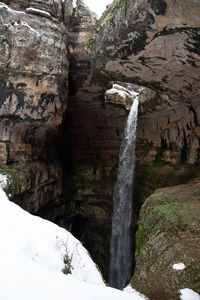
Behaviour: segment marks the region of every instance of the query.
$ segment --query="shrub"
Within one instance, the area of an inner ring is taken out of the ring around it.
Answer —
[[[67,275],[67,274],[71,274],[73,268],[71,263],[72,261],[72,255],[71,258],[67,252],[64,257],[64,263],[65,265],[63,269],[62,270],[63,273]]]

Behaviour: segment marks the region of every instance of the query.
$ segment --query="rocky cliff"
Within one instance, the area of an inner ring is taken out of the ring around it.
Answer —
[[[106,274],[108,263],[109,241],[112,207],[112,195],[118,167],[118,159],[123,131],[131,101],[127,93],[125,98],[111,91],[113,83],[127,89],[127,82],[134,84],[134,88],[141,88],[137,138],[134,213],[134,222],[136,226],[140,208],[145,199],[158,187],[184,183],[194,177],[199,176],[200,145],[199,62],[200,25],[199,21],[200,5],[198,1],[146,0],[115,0],[97,23],[96,17],[81,1],[77,1],[77,6],[73,9],[71,0],[26,1],[14,0],[0,1],[0,155],[1,173],[8,174],[10,181],[9,193],[11,198],[29,211],[48,218],[72,229],[73,234],[82,239]]]
[[[44,206],[57,206],[61,205],[62,185],[62,166],[58,163],[59,147],[58,136],[67,105],[68,89],[68,31],[60,19],[61,11],[61,0],[56,15],[54,10],[53,1],[43,4],[39,1],[32,2],[16,1],[6,1],[15,9],[26,9],[26,12],[15,10],[0,2],[0,96],[1,167],[2,172],[8,173],[13,183],[11,197],[15,196],[20,205],[32,212],[36,212]],[[67,17],[71,14],[72,4],[64,6],[65,17],[63,21],[68,22]]]
[[[176,100],[181,101],[199,93],[199,32],[200,24],[199,19],[200,5],[198,1],[194,0],[188,2],[180,0],[176,1],[168,0],[164,1],[146,0],[127,1],[121,0],[114,2],[109,14],[101,22],[96,40],[94,41],[95,61],[95,67],[96,71],[94,77],[98,83],[105,77],[123,81],[136,83],[140,85],[149,87],[166,95],[172,100]]]

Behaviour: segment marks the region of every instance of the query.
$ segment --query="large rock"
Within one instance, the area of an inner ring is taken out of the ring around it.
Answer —
[[[138,122],[136,156],[138,161],[145,163],[150,163],[155,162],[177,164],[186,162],[192,164],[199,162],[200,152],[200,121],[199,117],[200,101],[200,96],[193,96],[190,103],[186,104],[167,102],[163,100],[156,105],[156,98],[153,106],[150,108],[146,107],[147,111],[140,114]]]
[[[200,273],[199,274],[200,266],[200,238],[199,234],[200,230],[200,181],[198,179],[189,184],[156,190],[154,194],[149,197],[144,204],[141,211],[138,231],[136,237],[136,267],[134,275],[131,281],[132,286],[152,299],[179,299],[179,290],[185,288],[189,288],[199,293]],[[184,264],[183,269],[176,270],[174,265],[180,263]]]
[[[36,0],[32,1],[26,0],[4,0],[0,2],[2,2],[10,6],[14,9],[21,11],[25,10],[29,13],[31,14],[47,16],[48,18],[52,16],[52,17],[56,18],[60,21],[65,22],[63,23],[68,24],[71,16],[72,14],[73,7],[72,0]]]
[[[59,162],[60,148],[61,141],[57,138],[61,133],[60,127],[67,107],[68,91],[68,58],[67,54],[68,44],[68,33],[66,28],[63,24],[45,17],[14,10],[0,2],[0,125],[0,146],[1,150],[0,163],[2,172],[9,175],[14,173],[8,167],[17,170],[18,176],[13,178],[15,188],[9,196],[28,210],[35,213],[49,202],[51,206],[53,202],[62,205],[62,166]]]
[[[103,83],[105,79],[117,80],[135,83],[139,85],[146,86],[166,94],[170,96],[172,100],[176,99],[182,101],[190,96],[199,93],[199,66],[200,21],[199,17],[200,11],[200,2],[195,0],[188,1],[184,0],[173,1],[169,0],[156,1],[152,0],[134,0],[121,1],[115,1],[104,18],[100,20],[100,25],[97,37],[93,44],[95,65],[94,78],[94,82]]]
[[[67,46],[67,39],[65,27],[60,24],[56,24],[46,18],[33,16],[22,12],[17,12],[8,8],[5,4],[0,4],[0,26],[1,37],[0,46],[1,58],[0,62],[1,94],[1,116],[9,118],[13,116],[22,120],[45,122],[49,124],[60,124],[62,120],[62,116],[66,106],[66,97],[68,73]]]

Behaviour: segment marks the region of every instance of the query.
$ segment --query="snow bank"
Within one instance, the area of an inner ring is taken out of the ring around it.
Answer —
[[[15,204],[9,201],[6,195],[0,187],[0,233],[1,237],[0,258],[0,281],[1,285],[0,292],[0,299],[5,300],[42,300],[46,299],[51,300],[62,300],[66,299],[75,300],[141,300],[143,299],[140,295],[123,292],[105,286],[98,270],[85,249],[78,240],[73,237],[69,232],[50,222],[31,215]],[[61,270],[64,268],[64,257],[66,253],[72,260],[72,275],[64,275]]]
[[[124,287],[124,291],[127,292],[131,293],[136,294],[141,297],[142,297],[142,299],[148,300],[148,298],[142,294],[138,292],[134,289],[130,286],[132,285],[128,285],[125,289]]]
[[[181,295],[180,298],[182,300],[200,300],[200,295],[192,290],[187,288],[180,290]]]

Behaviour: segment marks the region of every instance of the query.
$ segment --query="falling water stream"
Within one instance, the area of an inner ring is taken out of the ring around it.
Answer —
[[[131,235],[130,231],[132,215],[133,182],[135,163],[135,146],[137,122],[138,110],[138,94],[133,93],[133,103],[128,117],[124,135],[124,139],[121,146],[121,151],[119,159],[119,168],[117,181],[115,187],[113,199],[113,207],[112,228],[110,252],[110,259],[109,282],[111,286],[120,289],[124,288],[131,275],[131,256],[134,256],[131,252]]]

